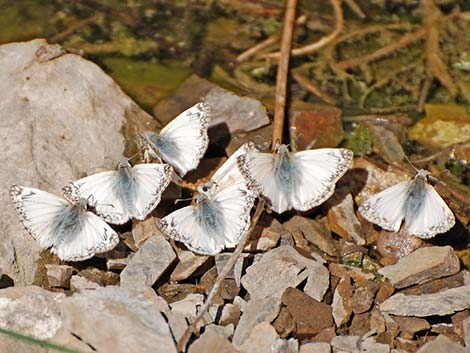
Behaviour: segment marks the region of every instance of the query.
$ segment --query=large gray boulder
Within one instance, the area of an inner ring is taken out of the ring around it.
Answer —
[[[151,121],[151,117],[140,109],[98,66],[78,55],[70,54],[57,45],[49,45],[45,40],[35,40],[28,42],[0,45],[0,154],[3,158],[0,174],[0,204],[4,205],[0,222],[0,269],[15,280],[16,285],[26,285],[33,282],[40,250],[39,246],[22,227],[9,200],[8,191],[12,184],[20,184],[39,188],[60,195],[60,190],[68,182],[104,167],[111,168],[123,157],[124,139],[121,131],[128,131],[132,121]]]

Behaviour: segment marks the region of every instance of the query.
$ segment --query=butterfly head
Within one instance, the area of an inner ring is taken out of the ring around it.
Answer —
[[[198,195],[196,198],[196,203],[198,203],[201,201],[210,197],[214,188],[217,184],[213,181],[209,181],[209,182],[204,183],[197,186]]]
[[[84,211],[87,210],[88,206],[88,200],[84,198],[78,198],[78,199],[74,201],[74,205]]]
[[[288,145],[282,144],[276,144],[274,147],[274,152],[277,154],[281,155],[285,155],[289,153]]]
[[[419,178],[423,179],[427,181],[431,174],[429,171],[423,169],[419,169],[417,173],[415,177],[415,178]]]
[[[132,167],[132,166],[129,161],[128,159],[123,159],[125,160],[120,161],[118,165],[118,168],[119,170],[123,169],[127,169]]]

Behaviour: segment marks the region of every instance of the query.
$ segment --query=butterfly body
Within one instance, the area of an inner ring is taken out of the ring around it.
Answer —
[[[455,219],[453,214],[445,202],[436,191],[428,182],[428,178],[430,178],[430,173],[425,170],[420,170],[412,180],[399,183],[380,192],[370,197],[360,205],[359,212],[368,220],[384,229],[394,232],[398,232],[403,224],[405,230],[408,234],[422,238],[431,238],[437,234],[447,232],[455,223]]]

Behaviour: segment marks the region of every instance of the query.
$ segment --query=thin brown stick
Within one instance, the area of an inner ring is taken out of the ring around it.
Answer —
[[[426,42],[426,52],[427,64],[432,75],[438,79],[441,83],[449,92],[452,97],[456,96],[458,92],[458,89],[448,71],[446,65],[441,58],[440,54],[438,21],[439,22],[443,16],[441,12],[432,0],[422,0],[422,5],[424,14],[426,33],[427,31]]]
[[[240,63],[247,60],[248,59],[264,49],[269,46],[275,43],[279,40],[279,36],[277,34],[271,36],[252,47],[248,49],[239,55],[236,59],[237,62]]]
[[[281,143],[282,141],[283,131],[285,116],[286,97],[287,85],[287,78],[293,34],[296,10],[297,4],[297,0],[287,0],[281,44],[281,50],[279,58],[278,68],[277,72],[276,89],[275,106],[273,126],[273,134],[272,136],[273,148],[276,143]]]
[[[235,250],[219,274],[204,304],[200,309],[197,315],[188,327],[178,342],[177,347],[178,352],[184,352],[187,344],[191,336],[197,329],[197,325],[209,308],[215,296],[219,293],[222,284],[225,278],[235,264],[239,257],[245,247],[246,243],[257,224],[260,217],[264,209],[265,201],[260,198],[251,222],[250,228],[245,234],[239,242]]]
[[[421,28],[416,31],[405,35],[398,41],[369,54],[356,58],[351,59],[336,63],[336,67],[343,70],[370,62],[378,59],[388,55],[397,50],[407,46],[425,37],[427,32],[425,28]]]
[[[353,0],[345,0],[345,2],[350,8],[358,17],[362,19],[366,18],[366,16],[365,14],[357,3]]]
[[[75,32],[86,27],[92,23],[96,22],[102,14],[96,14],[92,16],[78,21],[70,26],[65,30],[49,38],[49,42],[51,43],[55,43],[62,42]]]
[[[308,55],[313,53],[324,47],[335,39],[339,35],[342,30],[344,22],[343,15],[341,7],[341,0],[330,0],[334,10],[335,20],[335,29],[329,34],[321,38],[317,41],[308,45],[298,48],[292,50],[290,54],[293,56],[297,56]],[[270,53],[263,56],[263,57],[271,59],[279,59],[283,50],[281,48],[281,52]]]
[[[432,82],[432,78],[433,77],[429,76],[424,79],[424,80],[420,93],[417,105],[417,111],[419,112],[423,112],[426,101]]]
[[[337,101],[332,97],[326,93],[321,90],[316,84],[312,82],[306,77],[300,73],[298,72],[294,72],[293,74],[293,78],[304,88],[311,93],[320,98],[327,103],[333,105],[337,105]]]

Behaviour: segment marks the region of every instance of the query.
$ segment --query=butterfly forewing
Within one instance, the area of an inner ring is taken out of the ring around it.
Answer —
[[[172,165],[181,176],[184,176],[188,171],[196,168],[208,147],[208,136],[207,132],[208,126],[208,105],[205,103],[198,103],[182,113],[165,126],[158,135],[153,133],[146,133],[142,135],[142,142],[146,147],[150,149],[163,160]]]
[[[384,229],[396,232],[400,229],[401,224],[406,214],[406,207],[405,203],[408,196],[411,181],[404,181],[382,191],[370,197],[360,205],[359,210],[360,214],[366,219],[371,222],[378,225]]]
[[[119,236],[102,219],[78,205],[72,204],[47,192],[33,188],[14,185],[10,191],[11,198],[21,220],[27,230],[38,242],[42,248],[49,248],[63,260],[68,261],[77,261],[91,258],[95,253],[107,251],[115,247],[119,241]]]

